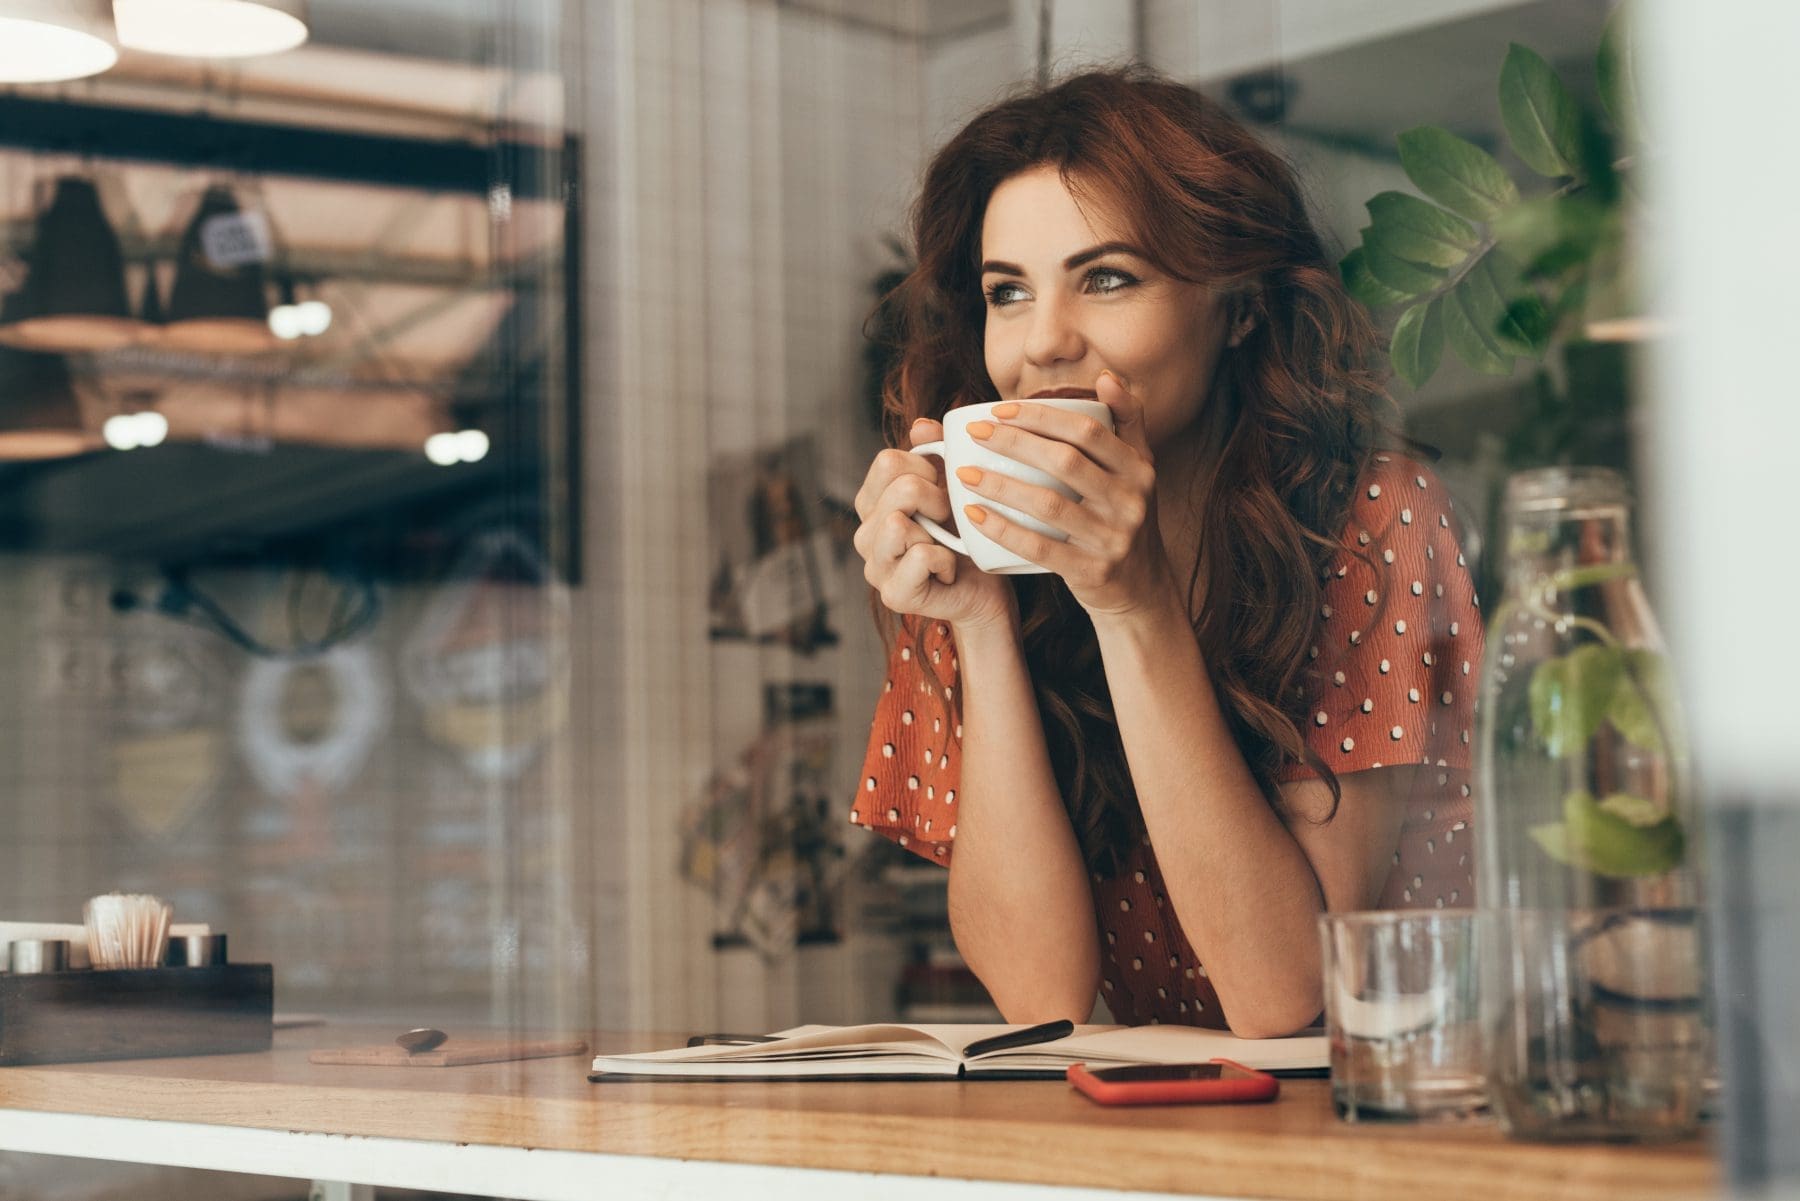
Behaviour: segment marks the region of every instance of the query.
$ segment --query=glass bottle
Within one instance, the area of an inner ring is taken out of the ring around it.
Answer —
[[[1482,993],[1491,1103],[1505,1131],[1526,1139],[1673,1139],[1695,1129],[1707,1054],[1695,824],[1690,807],[1685,745],[1663,644],[1630,548],[1629,500],[1622,477],[1608,469],[1560,467],[1524,472],[1509,480],[1506,496],[1506,587],[1488,634],[1478,719],[1477,903],[1484,915]]]

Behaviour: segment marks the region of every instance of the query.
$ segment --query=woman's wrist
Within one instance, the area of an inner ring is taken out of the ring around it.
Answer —
[[[950,623],[960,656],[972,653],[978,654],[991,648],[1016,648],[1021,642],[1021,622],[1016,602],[1009,602],[998,612],[978,618],[970,618]]]
[[[1121,639],[1148,640],[1152,646],[1169,637],[1183,632],[1192,633],[1193,625],[1182,590],[1171,579],[1165,578],[1154,590],[1147,603],[1119,611],[1090,611],[1089,616],[1101,645]]]
[[[1208,673],[1187,608],[1178,596],[1172,596],[1157,605],[1094,619],[1096,641],[1109,684],[1117,696],[1120,689],[1158,692],[1168,686],[1171,672],[1177,678],[1206,678]]]

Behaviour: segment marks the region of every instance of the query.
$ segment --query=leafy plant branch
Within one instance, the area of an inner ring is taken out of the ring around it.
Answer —
[[[1374,310],[1401,306],[1388,352],[1395,372],[1417,388],[1438,369],[1445,344],[1470,367],[1487,375],[1508,376],[1520,356],[1541,361],[1558,333],[1585,310],[1594,286],[1610,287],[1624,238],[1625,171],[1634,159],[1615,150],[1619,138],[1638,138],[1637,73],[1625,8],[1610,18],[1598,53],[1597,74],[1611,129],[1579,104],[1543,57],[1518,43],[1510,46],[1498,79],[1502,121],[1514,152],[1533,171],[1559,184],[1544,195],[1526,198],[1499,162],[1478,146],[1437,126],[1420,126],[1398,136],[1398,151],[1407,177],[1426,199],[1400,191],[1384,191],[1366,203],[1372,221],[1339,266],[1351,294]]]
[[[1590,565],[1554,573],[1523,593],[1522,611],[1538,620],[1581,629],[1597,638],[1534,667],[1527,698],[1532,726],[1551,758],[1572,759],[1592,754],[1592,741],[1608,726],[1630,745],[1672,761],[1682,754],[1677,732],[1668,723],[1674,711],[1673,685],[1665,657],[1653,651],[1628,648],[1601,621],[1557,612],[1552,606],[1557,595],[1634,577],[1636,569],[1628,563]],[[1551,857],[1577,868],[1612,877],[1648,877],[1666,872],[1683,860],[1686,835],[1670,804],[1616,790],[1598,801],[1584,788],[1565,795],[1562,820],[1531,827],[1530,836]]]

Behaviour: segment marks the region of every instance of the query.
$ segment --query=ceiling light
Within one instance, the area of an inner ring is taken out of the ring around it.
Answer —
[[[298,305],[288,304],[278,304],[269,310],[268,321],[270,330],[276,337],[286,341],[296,340],[304,335],[303,322]]]
[[[231,189],[217,186],[208,188],[197,212],[184,234],[178,253],[177,273],[168,304],[167,321],[159,340],[167,348],[227,354],[264,352],[273,345],[260,249],[228,261],[216,261],[208,249],[208,223],[219,222],[232,237],[214,237],[213,242],[232,245],[247,241],[247,229],[236,229],[242,215]]]
[[[278,277],[276,282],[278,301],[268,312],[268,327],[276,337],[285,341],[293,341],[303,336],[303,320],[299,312],[296,297],[296,285],[292,277]]]
[[[144,447],[153,447],[161,444],[167,437],[169,426],[167,419],[158,412],[151,411],[133,414],[137,429],[139,444]]]
[[[424,445],[425,454],[429,461],[438,466],[451,466],[461,461],[461,450],[456,432],[439,432],[427,438]]]
[[[57,180],[52,200],[36,220],[25,283],[0,312],[0,341],[18,348],[56,352],[89,352],[115,349],[139,339],[146,327],[130,314],[121,246],[103,210],[95,183],[85,177],[69,176]]]
[[[136,449],[139,445],[136,424],[130,414],[116,414],[107,418],[102,427],[103,438],[108,446],[116,450],[124,451]]]
[[[7,0],[0,4],[0,83],[37,83],[63,81],[95,75],[113,66],[119,54],[109,35],[105,0]]]
[[[201,58],[230,58],[272,54],[290,50],[307,41],[306,0],[113,0],[113,13],[120,43],[127,48],[161,54]]]
[[[330,327],[333,315],[331,308],[326,302],[316,299],[296,301],[297,284],[290,278],[278,280],[279,303],[270,309],[268,317],[269,328],[276,337],[287,341],[323,335]]]
[[[478,429],[466,429],[454,435],[459,457],[463,462],[474,463],[485,457],[490,447],[490,440],[484,432]]]
[[[320,336],[329,330],[333,316],[332,310],[326,302],[316,299],[301,302],[297,307],[301,331],[304,336]]]
[[[152,411],[112,415],[103,423],[102,434],[106,444],[116,450],[124,451],[158,446],[166,439],[170,424],[162,414]]]
[[[439,466],[452,466],[457,464],[478,462],[486,456],[490,447],[489,437],[482,430],[470,428],[457,431],[443,431],[433,434],[425,440],[424,449],[427,459]]]

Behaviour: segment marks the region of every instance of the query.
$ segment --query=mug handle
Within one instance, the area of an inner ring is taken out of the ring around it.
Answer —
[[[956,552],[965,556],[969,554],[963,541],[958,535],[952,533],[934,520],[921,513],[913,513],[913,520],[926,530],[934,539]],[[935,456],[941,459],[945,457],[943,440],[939,440],[912,447],[911,453],[926,456]]]

